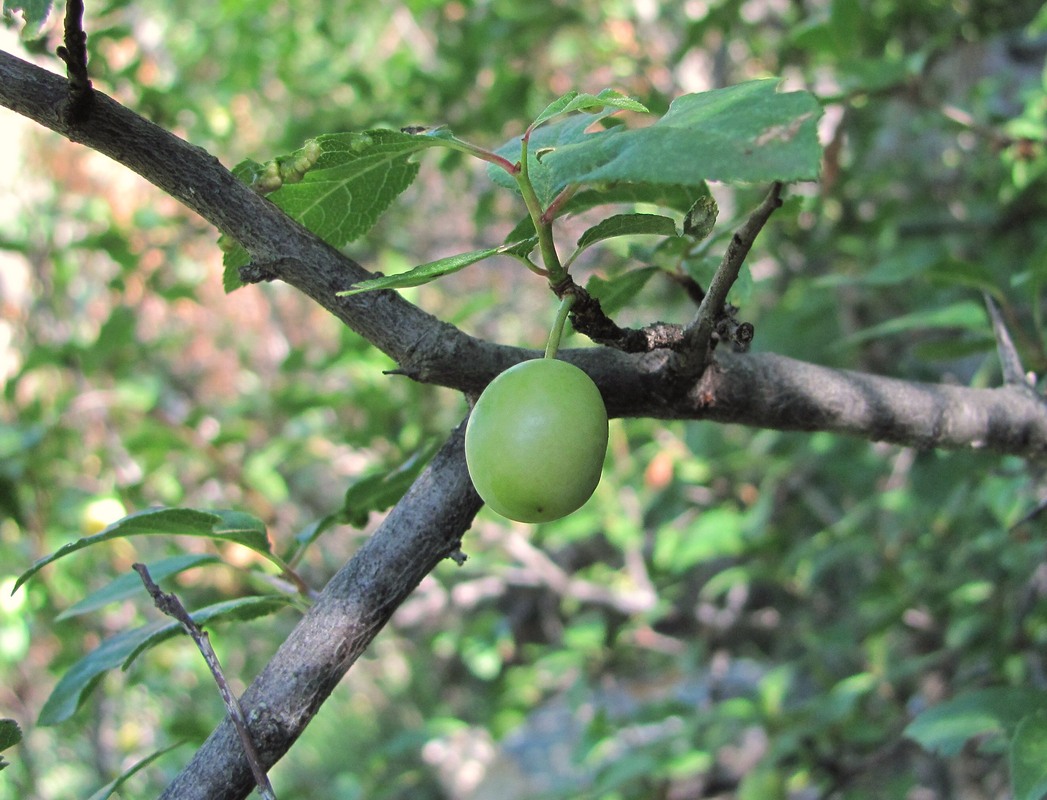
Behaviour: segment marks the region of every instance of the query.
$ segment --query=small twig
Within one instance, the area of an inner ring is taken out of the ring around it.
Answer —
[[[85,121],[91,113],[94,100],[93,88],[87,70],[87,35],[83,28],[84,0],[68,0],[64,24],[64,45],[57,48],[57,55],[66,63],[69,89],[64,115],[68,124],[75,124]]]
[[[695,320],[686,332],[688,351],[696,354],[703,365],[716,327],[724,313],[727,295],[737,279],[743,264],[757,236],[771,215],[782,203],[781,197],[782,183],[775,182],[764,200],[734,235],[702,300]]]
[[[275,794],[251,737],[240,703],[231,690],[223,673],[216,654],[210,644],[208,634],[197,625],[175,594],[163,592],[153,580],[145,564],[136,563],[132,566],[139,575],[158,609],[163,613],[176,619],[197,645],[213,675],[232,721],[241,739],[245,753],[261,795],[266,800],[276,800]]]
[[[583,288],[574,283],[573,278],[569,276],[557,286],[556,293],[561,298],[568,294],[574,295],[575,300],[571,308],[570,318],[575,331],[583,334],[596,343],[629,353],[640,353],[662,348],[675,348],[681,343],[683,332],[682,326],[658,321],[642,328],[623,328],[617,325],[603,310],[598,299],[594,298]]]
[[[983,293],[984,300],[991,320],[1005,385],[1016,386],[1031,388],[1018,353],[1004,321],[998,305],[988,293]]]
[[[698,307],[705,298],[705,290],[689,275],[681,271],[679,272],[668,272],[664,273],[672,280],[681,286],[687,294],[690,300]]]

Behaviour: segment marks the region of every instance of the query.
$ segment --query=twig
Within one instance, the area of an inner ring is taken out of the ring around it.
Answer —
[[[1031,388],[1027,378],[1018,353],[1004,321],[999,308],[991,296],[987,293],[983,293],[984,300],[991,320],[1005,385],[1016,386]]]
[[[764,200],[733,236],[729,245],[699,307],[695,321],[688,328],[685,335],[688,352],[696,354],[703,367],[712,337],[724,313],[727,295],[737,279],[743,264],[757,236],[771,215],[782,203],[781,197],[782,183],[775,182]],[[751,340],[751,326],[746,332]]]
[[[94,96],[92,84],[87,71],[87,35],[83,28],[84,0],[68,0],[64,24],[64,45],[57,48],[57,55],[66,63],[69,88],[67,101],[64,112],[66,122],[72,125],[85,121],[93,108]]]
[[[628,353],[642,353],[661,348],[675,348],[682,342],[683,326],[658,321],[643,328],[621,328],[604,312],[598,299],[589,294],[586,289],[576,284],[570,274],[556,288],[556,293],[561,298],[570,293],[576,298],[571,309],[570,318],[575,331],[583,334],[596,343]]]
[[[238,733],[261,796],[267,800],[277,800],[274,791],[252,740],[243,711],[236,697],[231,690],[223,673],[216,654],[210,644],[208,634],[199,627],[189,614],[176,595],[163,592],[153,580],[145,564],[136,563],[132,566],[139,575],[158,609],[163,613],[176,619],[197,645],[213,675],[232,721]]]

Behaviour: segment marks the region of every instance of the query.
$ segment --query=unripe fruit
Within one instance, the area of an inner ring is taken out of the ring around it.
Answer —
[[[542,358],[518,363],[495,378],[478,398],[467,425],[465,444],[467,467],[478,494],[495,512],[514,520],[531,523],[555,520],[575,511],[589,499],[599,482],[608,439],[607,412],[597,386],[580,368],[556,359]]]

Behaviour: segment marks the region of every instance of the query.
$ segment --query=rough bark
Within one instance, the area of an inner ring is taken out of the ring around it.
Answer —
[[[214,157],[146,120],[100,93],[89,119],[71,126],[62,115],[68,85],[61,77],[0,51],[0,103],[127,166],[201,215],[221,231],[242,243],[256,262],[277,278],[301,290],[394,359],[402,375],[476,395],[500,371],[535,352],[477,340],[388,291],[338,298],[337,293],[371,273],[287,218],[277,207],[233,177]],[[682,387],[664,351],[628,355],[606,347],[561,351],[562,357],[585,367],[603,391],[611,416],[647,416],[670,419],[706,419],[780,429],[825,430],[920,447],[976,447],[1028,457],[1047,454],[1047,408],[1033,392],[1014,386],[990,390],[909,382],[821,367],[767,353],[719,355],[719,368]]]
[[[420,310],[391,291],[339,298],[337,292],[370,275],[364,268],[316,238],[234,177],[215,158],[96,92],[90,115],[72,125],[62,111],[68,92],[65,79],[0,51],[0,104],[110,157],[146,178],[244,245],[261,272],[298,288],[394,359],[406,377],[475,394],[505,367],[536,353],[478,340]],[[679,380],[668,352],[626,353],[606,347],[564,351],[561,356],[584,367],[600,387],[612,416],[647,416],[668,419],[704,419],[788,430],[829,431],[924,448],[980,448],[1032,458],[1047,455],[1047,406],[1028,386],[1015,384],[991,390],[917,383],[822,367],[772,354],[722,354],[698,379]],[[456,550],[480,503],[468,480],[458,430],[362,550],[330,581],[317,602],[241,699],[264,761],[269,767],[285,753],[356,658],[426,573]],[[250,774],[229,721],[222,722],[163,797],[172,798],[242,798],[251,791]]]
[[[353,663],[382,628],[402,601],[440,561],[457,553],[463,536],[481,503],[470,482],[464,460],[464,432],[459,427],[401,501],[353,558],[331,579],[314,604],[240,699],[262,762],[268,769],[288,750]],[[248,795],[254,783],[238,737],[227,716],[161,797],[171,800],[230,800]]]

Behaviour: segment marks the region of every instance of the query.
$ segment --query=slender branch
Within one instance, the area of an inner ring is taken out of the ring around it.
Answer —
[[[0,51],[0,104],[105,154],[137,172],[245,246],[259,269],[258,280],[282,280],[304,292],[396,361],[399,375],[476,394],[498,373],[535,352],[482,342],[428,315],[390,291],[343,298],[336,294],[371,274],[302,228],[228,172],[216,159],[98,93],[89,118],[73,126],[62,112],[69,89],[66,80]],[[628,353],[606,347],[561,351],[559,356],[584,368],[600,387],[611,415],[711,420],[790,430],[829,431],[924,448],[980,448],[1027,457],[1047,457],[1047,407],[1041,399],[1010,385],[996,390],[925,384],[827,368],[771,354],[738,355],[724,351],[705,371],[681,377],[667,349]],[[360,552],[335,576],[241,701],[263,764],[272,765],[286,752],[354,661],[425,574],[445,557],[460,556],[460,540],[480,505],[466,472],[460,428]],[[251,773],[230,720],[220,725],[165,794],[164,798],[221,800],[244,797],[252,787]],[[747,249],[745,226],[731,257],[739,267]],[[723,299],[708,304],[715,324]]]
[[[695,320],[686,332],[686,350],[697,357],[699,371],[704,368],[708,358],[707,354],[717,325],[724,312],[727,295],[737,279],[743,264],[757,236],[771,215],[782,203],[781,197],[782,183],[775,182],[762,203],[750,216],[744,224],[733,236],[701,302]]]
[[[639,333],[644,343],[632,354],[605,347],[561,350],[558,357],[584,368],[599,386],[611,416],[642,416],[669,419],[708,419],[785,430],[823,430],[918,447],[965,448],[976,447],[1026,457],[1047,457],[1047,407],[1037,398],[1005,388],[990,390],[909,382],[822,367],[767,353],[740,355],[718,351],[715,365],[701,374],[681,376],[670,352],[660,349],[679,338],[678,326],[654,326]],[[97,106],[87,123],[72,128],[59,113],[68,87],[63,79],[0,50],[0,103],[133,169],[245,245],[257,262],[272,265],[271,279],[280,279],[302,291],[398,362],[397,374],[477,395],[493,377],[518,361],[535,357],[535,351],[482,342],[416,308],[393,291],[339,298],[336,293],[372,276],[365,269],[315,237],[230,174],[216,159],[96,92]],[[587,305],[581,297],[572,309],[576,320]]]
[[[1028,380],[1019,355],[1004,321],[998,305],[988,293],[983,293],[984,300],[991,320],[1005,384],[1030,388]]]
[[[68,0],[64,24],[64,45],[57,48],[57,55],[66,63],[69,84],[67,101],[64,112],[65,120],[72,125],[77,124],[87,118],[93,108],[94,92],[88,73],[87,35],[83,28],[83,19],[84,7],[83,0]]]
[[[241,706],[224,675],[216,653],[210,643],[209,637],[192,618],[176,595],[172,593],[164,593],[153,580],[146,565],[142,563],[134,563],[133,567],[138,574],[158,609],[163,613],[176,619],[196,644],[213,675],[229,715],[235,727],[256,784],[262,797],[268,800],[275,800],[276,796],[254,744]]]
[[[262,763],[271,766],[291,747],[338,683],[420,581],[444,559],[461,559],[461,539],[482,503],[469,480],[464,454],[464,423],[457,428],[405,495],[357,553],[331,580],[258,677],[240,697]],[[230,719],[226,718],[203,744],[179,776],[166,789],[160,800],[240,800],[252,790],[251,774]]]

